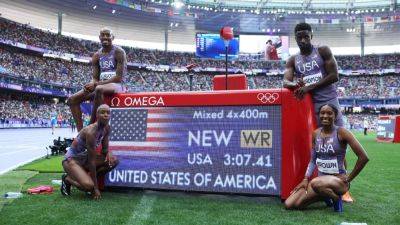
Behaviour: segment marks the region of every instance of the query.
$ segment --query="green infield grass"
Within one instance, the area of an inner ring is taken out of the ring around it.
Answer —
[[[59,186],[55,186],[55,193],[48,195],[27,195],[9,202],[2,207],[0,203],[0,225],[15,224],[91,224],[95,225],[106,224],[183,224],[187,225],[198,224],[227,224],[326,224],[335,225],[345,222],[389,225],[394,224],[400,224],[400,168],[398,167],[400,158],[400,144],[376,143],[374,134],[365,135],[355,134],[367,151],[370,161],[362,172],[351,184],[351,192],[356,201],[351,204],[344,204],[344,213],[334,213],[332,208],[328,208],[322,203],[317,203],[302,211],[286,211],[278,197],[253,197],[234,195],[224,195],[178,192],[164,192],[137,190],[113,192],[102,192],[102,200],[94,201],[83,192],[73,189],[72,196],[64,197],[59,192]],[[60,171],[61,156],[36,161],[6,174],[0,176],[0,190],[4,192],[9,191],[7,185],[12,182],[15,187],[19,185],[22,190],[39,185],[51,185],[51,180],[60,178],[62,173],[53,173]],[[349,168],[353,168],[356,156],[350,152],[347,156]],[[31,170],[41,172],[32,174]],[[21,175],[15,176],[16,172]]]

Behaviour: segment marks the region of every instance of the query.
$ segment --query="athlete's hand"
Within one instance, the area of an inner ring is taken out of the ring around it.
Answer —
[[[310,90],[309,86],[304,86],[302,87],[301,87],[295,90],[294,93],[296,98],[300,100],[302,100],[304,98],[305,94],[309,92],[311,89]]]
[[[290,193],[291,194],[295,193],[299,190],[303,188],[307,191],[309,181],[308,183],[308,180],[304,179],[303,180],[303,181],[296,186]]]
[[[338,178],[342,180],[345,184],[349,183],[348,176],[347,174],[341,174],[337,175]]]
[[[298,79],[297,82],[297,87],[300,87],[298,88],[303,87],[305,86],[305,83],[303,79]]]
[[[89,92],[93,92],[96,86],[96,83],[95,82],[91,82],[89,83],[84,85],[84,89],[85,91],[91,93]]]
[[[113,156],[111,152],[108,152],[107,156],[106,157],[105,162],[109,164],[108,165],[109,167],[113,167],[115,166],[117,162],[117,158],[114,156]]]
[[[101,199],[101,194],[98,188],[97,190],[95,187],[93,194],[93,198],[94,200],[98,200]]]

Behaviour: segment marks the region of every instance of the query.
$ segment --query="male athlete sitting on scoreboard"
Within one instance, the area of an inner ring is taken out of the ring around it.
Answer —
[[[342,204],[342,200],[341,196],[349,190],[351,181],[359,174],[369,160],[365,150],[352,134],[351,132],[344,128],[335,125],[334,122],[338,114],[338,109],[333,104],[324,104],[318,111],[322,126],[314,131],[312,137],[312,147],[311,158],[307,168],[304,180],[294,188],[291,194],[285,202],[286,209],[302,209],[314,202],[324,200],[328,206],[333,206],[335,212],[343,212]],[[358,158],[353,170],[350,174],[346,174],[344,163],[347,145],[349,145]],[[312,175],[315,168],[317,165],[318,173],[318,177],[314,178],[310,181]]]
[[[339,79],[337,63],[329,47],[327,46],[314,46],[311,42],[313,35],[312,29],[310,25],[306,23],[298,23],[295,28],[295,39],[300,50],[299,54],[290,57],[287,61],[284,76],[283,86],[286,88],[293,89],[296,97],[302,99],[306,93],[311,93],[315,112],[315,116],[317,119],[318,127],[321,123],[317,114],[317,109],[323,105],[329,103],[335,105],[336,108],[340,109],[337,92],[335,84]],[[339,109],[335,125],[340,126],[344,126],[343,116]],[[352,202],[353,200],[348,191],[343,197],[345,202]],[[297,81],[294,81],[294,77],[297,77]],[[346,159],[345,161],[345,168],[346,166]]]
[[[111,94],[123,92],[123,78],[127,70],[126,52],[120,47],[113,45],[112,42],[114,38],[112,31],[108,28],[101,28],[99,37],[102,47],[102,48],[95,53],[92,58],[93,72],[92,81],[84,85],[83,89],[71,96],[68,100],[68,105],[69,105],[77,127],[78,132],[83,128],[82,115],[80,104],[85,101],[93,99],[93,107],[90,121],[90,125],[96,121],[96,111],[98,106],[104,103],[103,100],[105,94],[109,95]]]

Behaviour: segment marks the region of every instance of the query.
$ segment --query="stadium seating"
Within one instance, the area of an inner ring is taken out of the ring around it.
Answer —
[[[78,90],[91,79],[91,65],[88,63],[45,57],[30,51],[24,51],[3,43],[0,47],[0,83],[2,88],[6,88],[10,85],[40,89],[54,89],[60,92],[63,98]],[[182,71],[178,72],[169,70],[165,71],[156,71],[152,69],[129,66],[128,72],[124,80],[129,92],[142,92],[153,91],[160,92],[167,91],[212,90],[212,77],[222,72],[202,72],[190,73]],[[13,22],[0,17],[0,35],[1,39],[47,49],[61,53],[69,53],[89,57],[100,47],[98,42],[85,41],[58,35]],[[356,75],[341,75],[337,85],[340,98],[370,99],[375,98],[397,98],[400,94],[400,75],[393,73],[387,73],[383,75],[370,74],[366,75],[361,73]],[[49,110],[52,104],[51,98],[45,97],[12,94],[4,92],[0,94],[0,105],[1,127],[11,123],[24,124],[35,124],[35,126],[48,126]],[[182,67],[195,62],[202,70],[210,67],[217,68],[225,68],[224,61],[214,60],[201,60],[195,57],[194,53],[170,52],[124,47],[129,64],[156,65],[164,65]],[[388,55],[348,56],[336,56],[338,64],[340,70],[357,70],[378,71],[382,69],[400,69],[400,54],[388,54]],[[285,61],[261,61],[252,57],[241,56],[237,61],[229,62],[229,68],[236,68],[238,73],[251,69],[271,71],[278,70],[283,72]],[[282,87],[282,72],[275,76],[270,73],[255,73],[247,76],[249,89],[276,88]],[[70,116],[68,108],[64,103],[58,103],[57,108],[63,115],[66,125]],[[358,115],[350,115],[349,117],[356,125],[361,120]],[[371,124],[375,123],[371,116]]]

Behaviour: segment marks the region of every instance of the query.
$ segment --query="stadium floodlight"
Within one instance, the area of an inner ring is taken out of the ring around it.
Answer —
[[[181,9],[184,5],[184,3],[180,1],[175,1],[171,4],[177,9]]]

